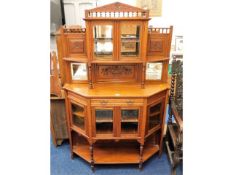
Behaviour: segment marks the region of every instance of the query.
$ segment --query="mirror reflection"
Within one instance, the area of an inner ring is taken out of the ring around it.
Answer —
[[[162,76],[162,63],[147,63],[146,74],[146,80],[161,80]]]
[[[139,54],[140,36],[140,25],[130,24],[122,24],[121,27],[121,55],[124,56],[138,56]]]
[[[87,67],[86,63],[71,63],[71,70],[72,80],[87,80]]]
[[[113,28],[112,25],[95,25],[94,28],[93,32],[94,40],[94,52],[95,56],[100,57],[108,57],[112,55],[113,49],[113,43],[112,32]]]

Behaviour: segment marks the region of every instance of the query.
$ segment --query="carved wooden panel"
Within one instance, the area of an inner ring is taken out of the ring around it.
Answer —
[[[149,44],[150,48],[149,46],[149,52],[163,52],[164,42],[162,41],[150,40],[150,46]]]
[[[82,59],[87,57],[86,54],[86,34],[84,33],[65,33],[66,45],[65,45],[67,53],[66,55],[67,57],[71,57],[78,58],[76,57],[82,58]]]
[[[69,42],[69,49],[70,53],[83,53],[84,51],[84,41],[79,39],[70,39]]]
[[[126,64],[124,65],[96,65],[95,68],[94,74],[95,80],[96,82],[103,81],[111,81],[109,82],[116,81],[122,81],[120,82],[127,81],[137,81],[139,78],[138,69],[139,71],[140,66],[136,64]]]
[[[168,54],[167,51],[168,53],[166,46],[167,43],[166,38],[163,37],[157,38],[158,37],[154,38],[153,36],[149,35],[148,42],[148,49],[147,54],[150,56],[165,56],[165,58]]]
[[[172,26],[169,28],[149,28],[148,31],[148,44],[147,42],[148,47],[147,52],[147,56],[148,60],[155,60],[161,58],[168,58],[170,54],[170,49],[172,33],[173,27]]]

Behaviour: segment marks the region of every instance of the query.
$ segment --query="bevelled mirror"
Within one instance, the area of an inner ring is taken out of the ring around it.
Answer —
[[[94,45],[94,55],[97,57],[105,58],[106,57],[111,57],[113,52],[113,30],[113,26],[111,25],[95,25],[93,29]]]
[[[163,64],[161,63],[147,63],[146,70],[146,80],[161,80],[162,76],[162,72]]]
[[[72,80],[85,80],[89,79],[87,77],[87,67],[86,63],[71,63],[71,72]]]
[[[140,25],[132,24],[128,23],[125,23],[121,24],[121,56],[130,57],[135,57],[139,56],[140,50],[139,51],[140,45]]]

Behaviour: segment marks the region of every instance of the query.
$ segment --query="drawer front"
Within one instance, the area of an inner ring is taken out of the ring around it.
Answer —
[[[91,102],[91,106],[138,106],[143,105],[143,99],[92,99]]]

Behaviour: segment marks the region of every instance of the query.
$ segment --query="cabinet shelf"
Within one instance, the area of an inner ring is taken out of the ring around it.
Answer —
[[[114,39],[112,38],[96,38],[93,40],[98,41],[112,41]]]
[[[114,121],[111,119],[98,119],[97,118],[96,123],[112,123]]]
[[[84,118],[84,113],[79,111],[77,112],[73,112],[72,114],[76,116],[78,116]]]
[[[134,43],[139,42],[141,41],[138,39],[136,39],[132,38],[134,39],[129,38],[131,39],[127,39],[123,38],[125,39],[122,38],[121,42],[126,43],[130,42],[131,43],[132,43],[136,42]]]
[[[95,162],[95,164],[128,164],[133,163],[131,164],[136,164],[140,163],[139,146],[139,144],[135,142],[130,142],[126,141],[117,143],[115,142],[111,142],[111,141],[107,143],[109,144],[95,144],[93,148],[93,158]],[[86,141],[84,142],[81,141],[72,147],[73,152],[85,160],[89,162],[91,161],[90,158],[90,152],[89,145]],[[159,145],[147,144],[144,146],[143,157],[143,162],[147,160],[152,156],[159,151]]]
[[[128,123],[126,122],[132,123],[130,122],[134,123],[138,122],[138,119],[122,119],[121,122],[125,122]]]
[[[155,116],[161,113],[159,112],[161,111],[157,111],[149,114],[150,117]]]

